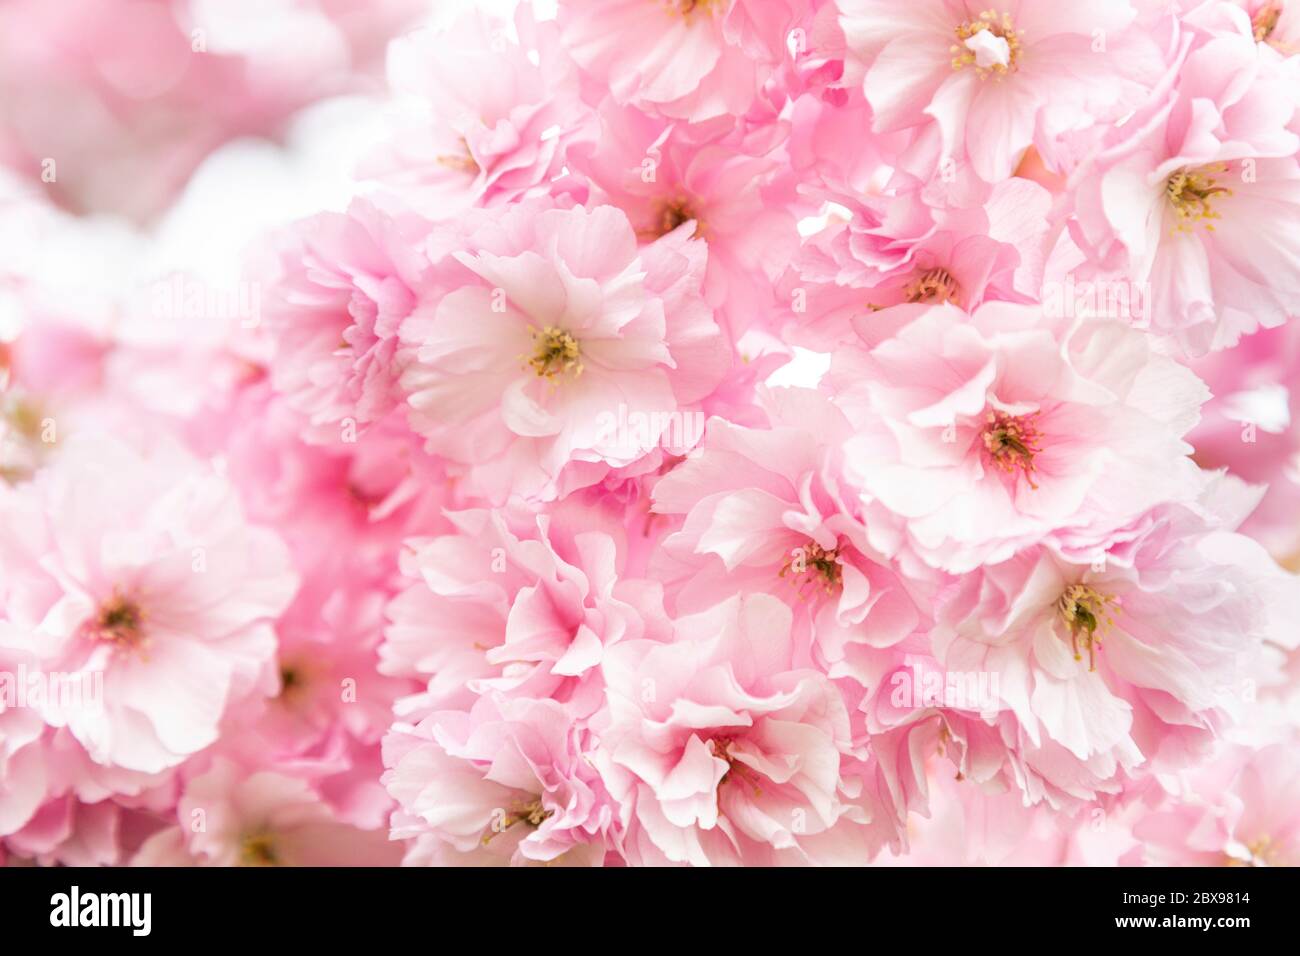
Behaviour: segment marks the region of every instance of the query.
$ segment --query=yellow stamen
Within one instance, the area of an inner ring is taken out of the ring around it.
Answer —
[[[926,272],[908,284],[904,289],[905,300],[909,303],[937,302],[942,303],[957,303],[959,299],[960,289],[955,279],[946,269],[936,268]]]
[[[486,845],[499,833],[504,832],[517,824],[522,823],[528,827],[534,829],[541,826],[544,821],[553,815],[553,811],[544,808],[540,798],[535,798],[510,811],[493,824],[481,839],[481,844]]]
[[[784,578],[788,573],[802,600],[809,586],[817,587],[819,579],[821,588],[828,594],[832,594],[840,586],[842,579],[842,569],[838,559],[839,549],[826,550],[811,540],[800,549],[800,553],[793,555],[782,567],[777,576]]]
[[[1021,473],[1032,489],[1038,487],[1032,479],[1035,471],[1034,457],[1042,450],[1039,444],[1040,436],[1033,415],[1013,416],[1003,412],[989,411],[981,440],[993,464],[1008,474]]]
[[[982,11],[974,21],[966,21],[956,27],[955,32],[958,42],[949,48],[953,55],[951,63],[953,69],[958,70],[971,65],[982,80],[991,74],[998,77],[1018,71],[1023,30],[1016,30],[1010,14],[1006,12],[999,14],[993,10]],[[977,63],[975,54],[964,42],[981,31],[986,31],[1006,41],[1008,48],[1008,64],[995,64],[990,67],[981,67]]]
[[[1076,662],[1082,659],[1079,644],[1081,634],[1088,650],[1090,671],[1095,671],[1096,650],[1100,648],[1105,631],[1114,625],[1110,610],[1118,606],[1114,598],[1104,595],[1088,585],[1075,584],[1068,587],[1057,601],[1057,610],[1070,632],[1072,651]]]
[[[705,230],[704,224],[688,199],[680,196],[672,199],[662,200],[659,204],[650,225],[637,231],[638,237],[643,241],[652,241],[670,233],[686,222],[695,221],[695,237],[703,238]]]
[[[115,589],[111,598],[101,605],[93,622],[89,627],[89,635],[92,639],[108,641],[121,650],[137,650],[147,643],[144,631],[145,613],[135,601],[124,596]]]
[[[1254,39],[1258,42],[1268,42],[1278,24],[1282,11],[1282,3],[1274,1],[1266,4],[1257,11],[1251,19]]]
[[[473,157],[466,139],[461,136],[460,141],[462,148],[462,152],[455,154],[443,154],[436,157],[436,162],[440,165],[464,173],[475,175],[480,171],[480,166]]]
[[[711,10],[716,11],[722,6],[717,0],[663,0],[670,15],[679,15],[689,20],[695,14],[709,14]]]
[[[273,839],[268,833],[257,833],[245,837],[241,843],[240,860],[239,865],[249,867],[272,867],[280,865],[279,855],[275,847]]]
[[[1222,174],[1230,171],[1227,163],[1193,170],[1181,170],[1170,176],[1166,183],[1166,195],[1177,217],[1173,232],[1191,232],[1197,222],[1203,222],[1207,231],[1214,231],[1212,220],[1223,218],[1212,206],[1215,195],[1232,195],[1232,190],[1218,185],[1213,173]]]
[[[578,342],[569,332],[548,325],[540,331],[530,326],[529,329],[536,344],[534,354],[527,362],[536,372],[539,377],[553,379],[558,375],[571,373],[575,377],[581,374],[583,369]]]
[[[1264,835],[1245,845],[1251,857],[1246,860],[1231,856],[1227,856],[1225,862],[1228,867],[1269,867],[1286,864],[1279,863],[1280,849],[1273,841],[1271,837]]]

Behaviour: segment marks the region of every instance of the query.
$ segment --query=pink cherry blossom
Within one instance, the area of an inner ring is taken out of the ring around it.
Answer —
[[[877,549],[944,570],[965,573],[984,563],[996,563],[1044,537],[1103,540],[1107,533],[1158,502],[1196,494],[1196,472],[1181,436],[1196,422],[1205,387],[1186,369],[1154,353],[1145,335],[1114,320],[1075,321],[1037,306],[986,303],[969,315],[951,305],[904,306],[859,319],[855,325],[866,347],[848,346],[837,352],[828,382],[855,430],[844,446],[848,479],[860,489],[868,533]]]
[[[597,480],[610,469],[630,465],[661,446],[678,452],[686,446],[691,406],[709,394],[726,371],[730,357],[709,308],[699,296],[707,249],[686,232],[676,232],[641,250],[627,217],[611,206],[561,208],[524,202],[499,215],[473,217],[462,236],[432,235],[437,291],[426,295],[400,329],[402,341],[414,356],[402,377],[415,429],[428,439],[428,449],[467,466],[466,480],[476,493],[500,501],[512,494],[541,499],[555,498],[562,481]],[[646,427],[619,427],[634,418]]]
[[[838,411],[814,391],[795,390],[771,394],[772,429],[744,429],[715,418],[701,447],[656,484],[653,495],[656,511],[686,514],[683,528],[663,540],[663,557],[654,565],[679,613],[701,612],[716,603],[716,594],[736,591],[769,592],[788,602],[816,645],[819,665],[837,674],[851,673],[870,683],[858,668],[871,648],[888,648],[909,637],[923,621],[909,586],[869,543],[850,489],[836,477],[832,440],[847,438],[850,428]]]
[[[620,528],[608,521],[603,529],[591,519],[565,522],[562,514],[520,517],[500,511],[476,510],[449,514],[457,533],[410,543],[401,563],[406,576],[415,580],[388,607],[391,622],[381,652],[383,673],[428,680],[422,704],[429,707],[465,706],[486,691],[560,700],[585,717],[598,706],[602,686],[599,665],[609,647],[620,641],[662,636],[669,628],[662,606],[662,588],[658,583],[624,576],[628,554]]]
[[[416,220],[394,217],[360,201],[345,214],[325,214],[298,225],[284,240],[274,265],[268,265],[268,297],[264,318],[276,345],[271,378],[323,438],[332,438],[379,420],[399,403],[398,329],[417,303],[415,288],[426,265],[416,251],[427,226]]]
[[[1256,748],[1240,744],[1227,746],[1191,778],[1151,807],[1143,807],[1132,828],[1139,844],[1126,857],[1128,863],[1169,866],[1300,866],[1300,848],[1297,844],[1297,798],[1300,794],[1300,764],[1296,760],[1293,730]]]
[[[630,103],[665,116],[696,122],[745,113],[753,102],[763,81],[786,58],[789,31],[797,26],[808,10],[807,0],[633,0],[566,0],[560,4],[561,40],[568,52],[588,76],[622,103]]]
[[[1092,261],[1103,270],[1118,270],[1131,281],[1148,284],[1162,305],[1155,317],[1155,329],[1174,337],[1182,348],[1195,355],[1235,344],[1242,334],[1277,326],[1300,307],[1294,245],[1288,234],[1300,199],[1294,60],[1280,61],[1254,40],[1244,16],[1238,16],[1233,32],[1187,32],[1182,38],[1183,56],[1173,88],[1110,133],[1103,149],[1076,171],[1076,214],[1070,229]]]
[[[1065,560],[1047,550],[1028,552],[964,578],[945,599],[933,639],[938,658],[950,669],[967,672],[987,671],[998,674],[999,720],[1013,719],[1015,737],[1006,759],[1024,776],[1028,798],[1053,804],[1117,792],[1130,775],[1176,769],[1191,755],[1207,753],[1214,734],[1235,713],[1263,642],[1278,639],[1296,597],[1294,580],[1273,565],[1255,542],[1185,507],[1168,506],[1157,509],[1120,534],[1110,551],[1089,563]],[[1214,507],[1212,496],[1201,507]]]
[[[945,161],[969,165],[980,179],[992,183],[1012,175],[1025,150],[1048,130],[1122,117],[1142,90],[1142,82],[1154,82],[1161,64],[1145,35],[1131,30],[1137,11],[1125,0],[1110,0],[1065,12],[1048,0],[1017,0],[984,10],[963,0],[923,0],[903,12],[885,0],[839,0],[840,18],[849,53],[850,78],[859,81],[873,113],[872,128],[877,134],[912,129],[919,137],[911,148],[924,147],[935,166]]]
[[[593,143],[574,146],[571,166],[588,179],[595,198],[615,205],[627,215],[640,242],[649,243],[693,222],[693,234],[709,248],[703,292],[734,342],[771,310],[770,280],[780,273],[797,247],[795,181],[785,169],[787,162],[766,125],[744,138],[733,132],[721,138],[679,123],[667,122],[606,101],[600,111],[600,136]]]
[[[432,218],[443,219],[476,204],[502,204],[530,195],[544,195],[550,181],[560,176],[570,142],[589,135],[588,108],[580,101],[576,73],[560,51],[554,22],[536,23],[523,6],[516,20],[519,43],[506,38],[506,25],[479,13],[465,15],[446,31],[424,30],[396,39],[389,54],[389,78],[394,90],[413,102],[390,139],[365,165],[364,171],[402,193],[404,198]]]
[[[276,642],[270,625],[291,599],[297,583],[283,545],[273,533],[245,524],[229,483],[191,462],[179,449],[163,446],[146,455],[108,441],[85,440],[64,448],[56,465],[19,489],[6,489],[1,502],[8,530],[0,557],[6,581],[2,621],[8,641],[33,655],[42,670],[102,679],[102,707],[87,699],[71,709],[47,699],[40,715],[51,728],[65,728],[96,764],[151,774],[168,769],[217,740],[220,721],[236,702],[263,693]]]
[[[338,822],[307,783],[272,771],[252,772],[229,761],[216,761],[208,771],[188,782],[177,806],[178,822],[159,831],[144,842],[131,864],[137,866],[371,866],[394,865],[400,855],[400,846],[389,841],[382,830],[366,831]],[[201,818],[202,826],[193,825]]]
[[[385,741],[386,784],[402,806],[393,819],[394,837],[412,838],[407,862],[428,865],[600,865],[605,859],[607,837],[617,811],[591,763],[590,739],[555,700],[523,698],[507,701],[484,695],[468,711],[434,712],[414,726],[398,724]]]
[[[598,767],[623,810],[623,852],[632,864],[755,864],[832,862],[865,845],[865,814],[848,799],[856,795],[853,782],[840,777],[840,760],[851,752],[846,706],[824,674],[800,665],[790,633],[791,611],[774,597],[759,594],[732,598],[707,611],[678,619],[673,642],[630,641],[611,649],[604,664],[609,696],[608,712],[595,728],[602,743]]]

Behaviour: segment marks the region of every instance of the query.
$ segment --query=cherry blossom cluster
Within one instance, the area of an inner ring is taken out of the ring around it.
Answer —
[[[499,19],[480,9],[399,35],[389,46],[382,136],[364,154],[350,199],[261,237],[233,291],[175,269],[129,285],[106,268],[93,296],[69,296],[56,278],[0,262],[0,304],[19,319],[0,365],[0,859],[119,865],[427,865],[1300,864],[1300,581],[1300,219],[1300,4],[1287,0],[562,0]],[[17,249],[37,227],[93,260],[100,236],[21,186],[0,184],[0,246]]]

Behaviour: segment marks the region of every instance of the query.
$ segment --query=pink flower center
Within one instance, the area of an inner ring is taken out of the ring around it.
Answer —
[[[673,15],[680,15],[688,19],[697,14],[706,14],[722,6],[720,0],[666,0],[669,12]]]
[[[1267,42],[1277,27],[1282,11],[1282,4],[1274,0],[1259,8],[1252,18],[1253,37],[1258,42]]]
[[[1009,474],[1023,476],[1032,488],[1037,487],[1032,477],[1035,471],[1034,457],[1041,451],[1040,442],[1041,436],[1036,426],[1034,414],[1014,416],[998,411],[989,411],[982,434],[983,446],[992,465]]]
[[[282,661],[279,670],[281,684],[278,698],[282,703],[291,704],[300,701],[307,693],[311,683],[310,671],[308,666],[298,662],[288,661]]]
[[[276,849],[273,838],[269,833],[256,833],[244,837],[241,843],[239,865],[247,867],[272,867],[280,865],[279,855]]]
[[[52,442],[53,432],[45,434],[45,418],[39,406],[25,396],[11,392],[0,397],[0,480],[13,484],[31,477]],[[0,388],[4,387],[4,355],[0,353]]]
[[[667,235],[685,223],[694,220],[696,224],[695,236],[702,237],[704,232],[704,226],[689,201],[683,197],[662,201],[658,207],[657,214],[650,227],[637,231],[642,240],[651,240]]]
[[[466,139],[461,136],[460,141],[463,151],[453,154],[443,154],[436,157],[438,164],[457,171],[473,175],[477,174],[480,169],[479,165],[473,157]]]
[[[1079,645],[1081,637],[1088,650],[1090,671],[1095,670],[1096,650],[1100,648],[1103,634],[1114,623],[1110,613],[1116,605],[1115,599],[1102,594],[1090,586],[1082,584],[1075,584],[1068,587],[1057,601],[1057,611],[1070,632],[1073,655],[1076,661],[1082,659]]]
[[[953,69],[958,70],[972,65],[982,80],[991,74],[999,77],[1018,71],[1023,31],[1016,31],[1010,13],[985,10],[974,20],[962,22],[954,31],[959,42],[950,47]]]
[[[527,362],[533,368],[538,376],[551,380],[557,376],[570,374],[576,378],[583,370],[578,342],[569,332],[549,326],[540,330],[530,327],[535,347],[532,357]]]
[[[1166,195],[1177,217],[1174,231],[1191,232],[1196,222],[1203,222],[1207,231],[1214,231],[1212,220],[1223,218],[1213,207],[1214,197],[1221,195],[1232,195],[1232,190],[1218,185],[1213,174],[1222,174],[1230,171],[1227,163],[1193,170],[1181,170],[1170,176],[1166,183]]]
[[[731,754],[730,749],[734,741],[730,736],[712,737],[707,743],[714,756],[725,761],[728,767],[718,784],[719,792],[722,786],[730,781],[744,782],[751,786],[755,797],[761,796],[762,790],[759,784],[759,778],[753,769],[738,760]]]
[[[540,798],[534,798],[512,809],[503,816],[496,818],[481,839],[483,845],[489,844],[493,837],[521,823],[532,829],[540,827],[544,821],[553,815],[553,811],[544,808]]]
[[[1264,835],[1244,845],[1249,856],[1247,860],[1236,856],[1228,855],[1225,860],[1226,866],[1237,867],[1269,867],[1287,864],[1280,861],[1280,849],[1270,836]]]
[[[841,585],[842,575],[838,548],[829,550],[824,549],[814,541],[810,540],[795,552],[780,570],[778,576],[784,578],[789,575],[802,600],[807,589],[819,587],[830,595]]]
[[[137,650],[145,644],[144,627],[144,613],[137,603],[115,591],[112,598],[100,606],[95,618],[88,628],[88,635],[91,639],[108,641],[121,650]]]
[[[904,289],[905,300],[910,303],[925,303],[930,302],[949,303],[958,303],[960,295],[960,287],[951,274],[944,268],[935,268],[926,272],[908,284]]]

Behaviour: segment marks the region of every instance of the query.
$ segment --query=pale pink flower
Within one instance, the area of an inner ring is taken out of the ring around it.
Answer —
[[[1126,858],[1129,863],[1163,866],[1300,866],[1300,762],[1294,732],[1257,748],[1236,744],[1227,746],[1213,760],[1180,780],[1181,787],[1160,803],[1138,815],[1132,830],[1140,845]]]
[[[276,345],[271,380],[312,426],[308,436],[319,441],[355,440],[356,431],[382,418],[401,401],[396,386],[402,367],[397,357],[399,326],[416,305],[416,290],[426,263],[418,250],[428,225],[407,213],[394,217],[360,199],[345,214],[325,213],[296,225],[278,241],[274,262],[264,263],[266,294],[262,311],[265,325]]]
[[[911,866],[1006,866],[1029,867],[1064,866],[1116,866],[1133,843],[1122,813],[1097,805],[1072,812],[1055,812],[1042,804],[1026,806],[1019,791],[982,788],[956,773],[940,753],[929,762],[928,814],[913,814],[909,819],[909,849],[902,856],[883,856],[876,861],[877,865]]]
[[[18,831],[31,820],[56,784],[48,767],[49,761],[42,739],[47,727],[36,708],[16,706],[17,683],[20,674],[37,672],[37,660],[34,654],[10,646],[7,629],[0,629],[0,679],[4,686],[0,688],[0,836],[6,836]]]
[[[178,449],[164,444],[145,455],[111,440],[71,440],[54,465],[15,490],[0,488],[5,531],[0,541],[0,565],[5,581],[1,612],[7,640],[34,656],[43,671],[102,678],[102,706],[66,706],[48,699],[40,711],[47,724],[70,732],[95,764],[153,774],[171,768],[217,740],[219,722],[240,701],[264,692],[275,645],[272,623],[292,597],[297,582],[283,544],[272,533],[246,524],[229,483],[200,466]]]
[[[520,5],[515,22],[520,40],[509,40],[505,24],[478,12],[465,15],[444,31],[420,30],[392,42],[388,63],[389,84],[407,108],[393,136],[363,165],[363,173],[379,179],[430,218],[445,219],[474,204],[502,204],[530,194],[543,195],[550,181],[562,174],[568,144],[589,134],[588,111],[578,97],[578,83],[570,62],[559,52],[555,22],[535,23],[527,5]]]
[[[393,804],[379,783],[380,761],[379,742],[391,723],[394,703],[418,688],[413,681],[378,674],[377,643],[382,634],[385,590],[374,589],[366,601],[355,600],[340,587],[318,607],[299,598],[280,621],[277,659],[278,680],[274,694],[241,711],[226,728],[220,752],[243,762],[308,777],[340,821],[368,828],[384,827]]]
[[[463,236],[435,233],[430,242],[438,275],[435,286],[401,327],[401,338],[413,356],[401,380],[410,397],[412,426],[427,439],[429,449],[467,467],[466,490],[499,502],[514,494],[546,500],[556,497],[560,481],[589,483],[662,447],[680,453],[696,437],[688,427],[693,405],[714,390],[730,363],[728,349],[699,292],[707,249],[684,232],[675,232],[642,249],[626,216],[613,207],[555,209],[550,202],[514,205],[501,214],[473,214]]]
[[[275,528],[291,549],[305,579],[295,603],[321,610],[364,603],[371,595],[386,596],[391,589],[402,540],[412,533],[436,533],[449,528],[440,511],[450,501],[450,490],[439,463],[421,452],[418,439],[393,415],[347,441],[341,434],[332,443],[304,442],[305,422],[264,380],[238,391],[230,404],[198,419],[189,432],[191,444],[202,452],[221,456],[251,520]]]
[[[1208,385],[1214,397],[1205,405],[1203,420],[1188,437],[1196,449],[1195,458],[1204,469],[1227,468],[1233,475],[1267,489],[1258,506],[1243,523],[1240,529],[1263,543],[1277,559],[1293,570],[1300,568],[1300,525],[1294,518],[1300,511],[1300,366],[1300,325],[1292,323],[1244,336],[1234,349],[1213,352],[1191,366]]]
[[[1300,141],[1295,128],[1298,60],[1279,60],[1254,40],[1244,14],[1235,18],[1236,31],[1205,33],[1188,30],[1181,35],[1183,54],[1172,88],[1109,135],[1101,152],[1075,172],[1073,237],[1106,278],[1146,285],[1155,304],[1153,327],[1193,355],[1228,347],[1259,327],[1275,327],[1300,308],[1300,263],[1295,256],[1294,225],[1300,212]]]
[[[927,158],[924,169],[912,167],[926,180],[945,162],[970,166],[979,178],[990,183],[1010,177],[1030,144],[1046,145],[1048,135],[1121,118],[1162,66],[1154,46],[1134,25],[1135,9],[1125,0],[1111,0],[1065,9],[1051,0],[1012,0],[988,7],[964,0],[921,0],[902,9],[890,0],[836,0],[849,53],[845,81],[860,84],[873,113],[872,128],[877,134],[912,129]]]
[[[835,197],[850,204],[851,219],[832,218],[826,227],[807,239],[794,265],[778,286],[786,317],[783,333],[790,342],[826,352],[856,338],[853,322],[868,313],[903,304],[950,303],[972,311],[985,300],[1027,302],[1036,299],[1041,282],[1051,200],[1045,189],[1023,179],[1010,179],[993,187],[984,206],[950,210],[933,210],[916,191],[892,198],[857,200]]]
[[[427,692],[418,702],[427,708],[468,707],[486,691],[562,701],[584,717],[599,707],[601,686],[598,666],[609,646],[621,641],[663,636],[670,627],[662,609],[662,589],[656,582],[623,576],[628,551],[614,517],[597,521],[594,509],[573,508],[566,515],[515,516],[502,511],[448,512],[458,533],[410,543],[402,558],[402,569],[412,582],[389,606],[390,625],[380,652],[382,673],[427,680]]]
[[[749,327],[762,328],[772,308],[770,283],[787,265],[797,249],[795,181],[777,140],[765,126],[747,137],[733,133],[721,138],[710,127],[703,130],[663,120],[605,101],[600,111],[601,133],[594,143],[574,147],[569,164],[590,182],[594,201],[608,202],[625,212],[640,242],[649,243],[683,228],[708,245],[704,293],[734,344]]]
[[[808,0],[562,0],[559,13],[562,44],[591,80],[621,103],[631,103],[645,110],[694,123],[747,112],[765,79],[788,57],[789,32],[807,16]]]
[[[365,830],[340,822],[306,781],[273,771],[246,768],[228,760],[216,760],[210,769],[188,782],[176,808],[177,822],[147,839],[132,860],[133,866],[393,866],[400,860],[401,848],[382,830]]]
[[[564,706],[552,700],[523,698],[508,700],[484,696],[468,711],[438,711],[413,726],[399,723],[384,741],[385,783],[400,805],[393,819],[393,838],[413,839],[406,863],[420,865],[599,865],[604,862],[608,832],[617,811],[591,763],[589,736],[576,725]]]
[[[94,803],[82,803],[72,796],[64,796],[47,801],[23,828],[5,838],[4,843],[10,853],[41,865],[88,866],[116,866],[124,863],[123,848],[130,834],[122,832],[132,828],[122,819],[130,814],[109,799]]]
[[[1294,5],[1281,0],[1230,0],[1233,4],[1241,9],[1249,19],[1249,31],[1257,42],[1270,48],[1274,55],[1283,58],[1291,56],[1300,51],[1300,13]],[[1190,12],[1187,18],[1202,21],[1218,20],[1223,28],[1241,30],[1240,19],[1228,11],[1216,9],[1216,5],[1207,4]]]
[[[1146,335],[1116,320],[1071,319],[1036,306],[987,302],[969,315],[953,306],[903,306],[858,319],[856,327],[867,348],[847,346],[837,351],[827,382],[856,432],[845,442],[846,474],[861,491],[867,534],[880,551],[958,574],[1008,557],[1050,535],[1075,540],[1096,539],[1163,500],[1187,499],[1198,491],[1197,472],[1182,436],[1194,425],[1206,393],[1203,384],[1182,366],[1155,353]]]
[[[996,675],[997,719],[1009,766],[1030,801],[1046,800],[1051,807],[1120,790],[1131,776],[1179,770],[1206,754],[1216,733],[1242,708],[1263,643],[1285,634],[1297,597],[1295,581],[1272,563],[1259,545],[1201,509],[1220,508],[1213,487],[1196,509],[1164,505],[1117,534],[1109,551],[1087,563],[1066,560],[1041,548],[962,578],[944,599],[933,640],[937,658],[951,671]]]
[[[768,393],[766,403],[772,418],[771,429],[743,428],[721,419],[711,420],[702,445],[654,485],[653,499],[656,512],[685,515],[683,528],[667,536],[652,568],[665,583],[677,614],[700,612],[717,603],[719,595],[762,591],[781,597],[796,614],[796,634],[813,639],[816,663],[836,674],[853,674],[863,683],[870,683],[859,668],[872,648],[890,648],[920,628],[921,616],[907,585],[883,557],[871,548],[857,514],[855,496],[838,478],[834,450],[851,430],[841,414],[817,391],[779,388]]]
[[[421,0],[132,0],[118,17],[82,0],[0,3],[0,161],[35,176],[42,156],[58,161],[43,191],[0,168],[0,865],[1078,865],[1296,862],[1300,579],[1300,433],[1295,426],[1300,274],[1291,234],[1300,202],[1300,20],[1277,0],[1003,0],[562,0],[549,21],[522,3],[511,21],[475,9],[395,42],[387,58],[389,97],[365,101],[394,119],[349,204],[322,153],[338,104],[285,121],[320,96],[353,90]],[[197,190],[241,163],[289,162],[329,208],[253,244],[237,303],[210,301],[234,220],[193,250],[190,195],[153,235],[56,211],[47,200],[152,219],[217,144],[291,131],[280,158],[251,143],[214,158]],[[13,692],[25,678],[82,682],[75,697]]]
[[[785,604],[767,594],[731,597],[704,613],[678,618],[673,642],[627,641],[610,648],[603,664],[609,706],[592,725],[599,739],[598,768],[621,808],[622,852],[630,864],[760,865],[862,861],[867,855],[866,814],[851,802],[859,782],[841,776],[841,761],[851,753],[848,713],[837,689],[822,672],[799,665],[800,652],[791,637],[791,612]]]

